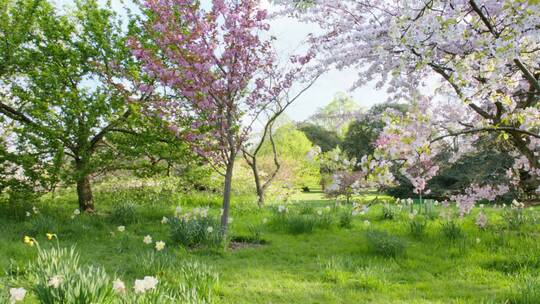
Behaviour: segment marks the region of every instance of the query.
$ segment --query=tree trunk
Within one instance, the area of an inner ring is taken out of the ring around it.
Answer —
[[[88,175],[83,175],[77,179],[77,191],[79,207],[80,210],[86,212],[93,212],[95,209],[93,202],[93,197],[91,188],[90,179]]]
[[[228,164],[227,164],[224,184],[223,197],[223,213],[221,219],[221,226],[224,236],[226,236],[228,227],[229,215],[230,204],[231,194],[231,190],[233,173],[234,161],[234,157],[231,157]]]
[[[251,163],[248,163],[252,169],[254,177],[256,189],[256,193],[258,198],[258,205],[261,209],[264,205],[264,191],[265,191],[262,185],[257,167],[256,159],[254,156]]]

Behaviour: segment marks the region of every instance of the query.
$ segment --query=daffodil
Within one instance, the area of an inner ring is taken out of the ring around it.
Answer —
[[[10,294],[10,299],[11,303],[15,303],[19,301],[23,301],[27,291],[23,288],[22,287],[20,288],[11,288],[9,292]]]
[[[48,283],[48,286],[52,287],[56,289],[59,288],[59,287],[63,282],[64,281],[62,276],[57,275],[52,277],[51,277]]]
[[[152,237],[149,235],[148,235],[144,237],[143,242],[146,244],[151,244],[152,242]]]
[[[119,279],[116,279],[113,283],[113,289],[116,293],[121,294],[125,293],[126,291],[125,283]]]
[[[48,240],[52,240],[52,239],[55,235],[56,234],[46,233],[47,238]]]
[[[164,249],[165,247],[165,242],[161,241],[159,241],[155,243],[155,249],[158,251],[160,251]]]
[[[24,236],[24,243],[30,246],[34,246],[34,239],[28,236]]]

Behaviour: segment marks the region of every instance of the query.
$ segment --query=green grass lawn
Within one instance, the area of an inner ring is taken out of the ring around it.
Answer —
[[[213,293],[218,303],[536,303],[540,297],[540,250],[537,210],[527,209],[528,219],[521,227],[508,228],[503,219],[501,210],[485,207],[490,221],[486,230],[476,228],[475,217],[478,209],[458,222],[464,235],[451,241],[442,231],[443,220],[439,217],[428,221],[424,235],[414,237],[409,232],[409,218],[406,211],[399,213],[392,219],[383,219],[381,204],[373,205],[366,214],[355,215],[350,228],[339,227],[340,214],[350,212],[350,206],[334,207],[336,202],[323,199],[320,193],[302,194],[294,198],[289,210],[293,214],[297,210],[317,216],[319,209],[333,220],[329,227],[317,227],[313,232],[294,234],[270,224],[275,214],[275,205],[259,210],[253,200],[245,198],[234,201],[230,236],[250,236],[250,227],[258,227],[266,243],[262,245],[245,244],[239,248],[223,251],[200,248],[187,250],[171,241],[168,225],[159,223],[164,216],[172,216],[179,201],[186,210],[204,202],[204,198],[190,199],[177,195],[164,197],[132,196],[128,194],[96,193],[96,201],[99,212],[92,216],[82,215],[71,218],[76,199],[71,195],[49,198],[37,205],[39,212],[28,217],[23,213],[32,206],[21,207],[15,212],[3,204],[0,216],[0,265],[2,269],[0,281],[2,292],[13,286],[31,288],[26,270],[29,262],[36,259],[36,248],[23,243],[23,235],[35,237],[43,248],[54,245],[44,237],[47,232],[56,233],[62,247],[76,246],[83,264],[102,266],[111,276],[122,278],[130,288],[136,278],[152,275],[163,281],[174,282],[178,272],[174,261],[197,261],[211,267],[220,277]],[[136,222],[127,224],[124,232],[118,232],[118,219],[110,218],[114,203],[129,198],[136,206]],[[394,256],[389,257],[373,248],[379,246],[367,237],[370,231],[387,231],[388,237],[405,247]],[[151,235],[154,241],[163,240],[166,244],[165,250],[158,252],[143,242],[144,235]],[[168,257],[160,268],[150,261],[152,254]],[[212,200],[210,215],[219,214],[219,206]],[[23,303],[37,303],[30,294]],[[363,196],[364,202],[373,199],[377,194]],[[442,207],[437,207],[434,213],[439,213]],[[262,224],[269,218],[270,223]]]

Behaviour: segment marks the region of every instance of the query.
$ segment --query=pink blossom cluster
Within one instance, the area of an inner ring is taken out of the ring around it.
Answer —
[[[509,186],[505,185],[486,185],[482,186],[474,184],[465,190],[463,194],[454,195],[450,198],[456,202],[460,210],[460,214],[463,215],[469,213],[477,202],[481,200],[494,201],[497,197],[506,193],[510,190]]]
[[[142,63],[143,71],[150,81],[139,86],[141,93],[161,92],[162,98],[144,106],[146,111],[161,118],[170,125],[170,130],[191,143],[196,152],[217,163],[225,163],[236,153],[250,130],[252,122],[260,112],[287,88],[291,86],[302,66],[310,60],[312,55],[291,57],[292,68],[284,72],[277,68],[276,57],[271,44],[271,36],[266,39],[269,26],[266,10],[260,8],[257,0],[212,0],[210,8],[205,8],[196,0],[147,0],[144,5],[151,14],[145,25],[146,36],[133,37],[127,42],[134,56]]]
[[[513,146],[516,152],[516,169],[527,171],[540,182],[540,114],[539,107],[540,83],[537,77],[540,53],[540,4],[536,1],[491,0],[411,1],[362,0],[314,0],[304,7],[301,14],[291,14],[306,22],[318,24],[323,33],[311,35],[310,41],[318,60],[318,72],[334,68],[359,71],[354,89],[376,79],[378,88],[386,87],[392,99],[407,99],[415,102],[419,114],[425,113],[426,117],[416,114],[402,119],[397,123],[389,121],[393,127],[386,130],[376,144],[393,159],[403,159],[410,178],[420,192],[435,170],[427,160],[436,158],[440,150],[438,146],[455,149],[450,161],[456,161],[461,156],[474,150],[474,143],[478,137],[498,131],[501,136],[495,138]],[[435,98],[429,98],[427,104],[441,104],[431,107],[423,106],[419,91],[435,78],[440,80]],[[276,2],[286,5],[285,14],[295,12],[289,8],[297,5],[298,0],[280,0]],[[452,136],[440,144],[433,144],[434,139],[444,135]],[[447,104],[440,103],[441,99],[448,100]]]

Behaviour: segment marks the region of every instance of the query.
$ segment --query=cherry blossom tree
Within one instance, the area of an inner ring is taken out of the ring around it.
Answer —
[[[386,135],[398,138],[408,138],[410,157],[417,156],[418,162],[408,158],[409,164],[429,165],[409,176],[418,191],[436,171],[430,163],[436,153],[433,143],[440,141],[447,143],[455,139],[468,146],[478,137],[491,136],[512,146],[514,150],[515,166],[509,173],[510,179],[527,179],[538,188],[540,177],[540,81],[540,6],[537,1],[456,0],[404,1],[362,0],[315,0],[311,1],[277,1],[283,4],[301,7],[293,13],[302,20],[319,24],[324,33],[310,36],[312,47],[319,56],[318,70],[352,68],[359,70],[354,88],[376,79],[379,88],[386,87],[393,99],[419,100],[419,87],[436,78],[440,84],[435,96],[429,97],[425,109],[434,106],[428,121],[401,124],[405,128]],[[486,193],[484,185],[478,185],[464,192],[472,194]],[[450,106],[434,105],[442,97],[451,101]],[[462,149],[455,157],[459,157],[467,149]],[[386,147],[400,149],[387,143]],[[412,135],[401,136],[401,132]],[[507,188],[501,187],[497,193]]]
[[[288,72],[276,75],[277,56],[272,48],[267,13],[255,0],[214,0],[208,8],[193,0],[146,0],[145,5],[149,17],[144,26],[146,35],[132,38],[129,43],[133,53],[143,64],[143,71],[155,84],[140,84],[140,90],[144,92],[161,91],[161,101],[145,105],[148,113],[160,117],[169,124],[171,131],[189,142],[194,150],[206,159],[211,166],[224,177],[222,227],[225,234],[227,230],[234,162],[248,136],[254,122],[263,111],[274,103],[277,96],[291,86],[298,69],[292,67]],[[291,66],[301,66],[309,60],[309,56],[291,58]]]

